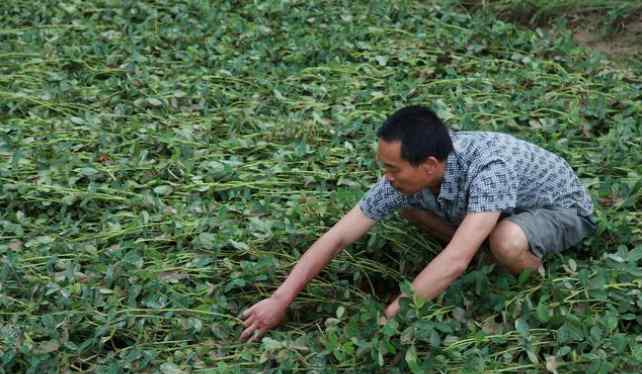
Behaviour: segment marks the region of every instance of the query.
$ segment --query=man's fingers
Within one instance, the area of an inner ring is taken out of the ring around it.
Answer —
[[[254,306],[251,307],[245,310],[241,313],[241,318],[244,319],[248,316],[249,316],[251,312],[254,308]]]
[[[246,328],[247,327],[253,324],[256,320],[256,318],[254,314],[253,314],[243,322],[243,324]]]
[[[248,342],[252,342],[261,337],[263,334],[264,333],[262,329],[260,329],[257,327],[254,331],[251,338]]]
[[[250,335],[254,333],[254,331],[258,329],[258,323],[256,322],[251,325],[251,326],[246,328],[242,333],[240,337],[242,339],[240,340],[244,340],[247,339]]]

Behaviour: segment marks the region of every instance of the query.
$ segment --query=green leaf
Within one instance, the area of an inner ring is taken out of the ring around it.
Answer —
[[[60,346],[59,342],[55,340],[50,340],[45,342],[44,342],[37,345],[37,347],[33,349],[33,353],[38,354],[45,354],[55,352],[59,350]]]
[[[633,357],[638,363],[642,363],[642,344],[636,344],[631,346],[631,352]]]
[[[160,371],[164,374],[186,374],[186,372],[178,367],[176,364],[172,363],[165,363],[160,366]]]
[[[173,188],[171,186],[167,185],[161,185],[163,186],[158,186],[153,189],[154,193],[159,194],[157,195],[165,196],[169,195],[173,192]]]
[[[515,322],[515,327],[517,331],[520,335],[527,336],[529,333],[529,326],[525,319],[522,318],[518,318]]]
[[[430,343],[433,348],[437,348],[440,347],[441,343],[441,338],[438,332],[434,330],[432,330],[430,336]]]
[[[210,233],[200,233],[198,237],[198,244],[201,248],[208,249],[210,250],[215,248],[215,245],[216,237],[214,234]]]
[[[99,172],[96,169],[88,167],[84,167],[80,169],[80,173],[81,175],[90,177],[95,175]]]
[[[375,56],[375,59],[380,66],[386,66],[387,64],[388,59],[386,56],[378,55],[379,56]]]
[[[414,295],[414,289],[411,282],[405,279],[400,283],[400,289],[402,293],[406,296],[410,298]]]
[[[73,116],[71,116],[70,119],[71,122],[77,125],[81,125],[85,124],[85,122],[82,118]]]
[[[283,348],[284,344],[276,340],[269,337],[265,337],[260,341],[262,341],[262,345],[265,350],[270,351],[275,351]]]
[[[568,346],[563,346],[556,352],[556,356],[559,357],[563,357],[570,353],[573,350]]]
[[[158,107],[162,105],[163,103],[159,99],[153,98],[148,98],[147,101],[151,106]]]
[[[642,246],[637,246],[636,248],[630,251],[627,257],[627,261],[634,262],[636,262],[642,259]]]
[[[536,314],[539,321],[544,322],[548,322],[550,319],[550,310],[548,304],[548,298],[546,297],[542,297],[539,302],[536,309]]]
[[[418,363],[417,354],[416,349],[414,343],[406,352],[405,356],[405,360],[411,370],[412,373],[421,373],[423,372],[419,366]]]
[[[526,350],[528,358],[532,363],[537,364],[539,363],[539,359],[537,355],[532,349],[533,348],[530,348]]]

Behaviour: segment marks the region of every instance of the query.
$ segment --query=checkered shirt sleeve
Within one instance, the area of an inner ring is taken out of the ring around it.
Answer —
[[[469,196],[467,212],[499,212],[512,209],[516,207],[519,186],[515,171],[511,167],[508,163],[498,158],[482,161],[472,168],[474,175],[471,181],[469,191]]]
[[[395,210],[410,206],[407,198],[400,193],[384,178],[382,179],[370,188],[370,189],[359,202],[359,206],[362,212],[369,218],[376,221],[382,220],[391,214]]]

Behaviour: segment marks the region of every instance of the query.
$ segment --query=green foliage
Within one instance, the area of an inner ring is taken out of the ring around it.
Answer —
[[[449,5],[438,6],[417,2],[192,1],[17,1],[0,3],[0,228],[0,372],[192,372],[228,373],[253,371],[470,372],[639,372],[642,367],[642,291],[641,91],[640,71],[622,70],[574,45],[568,35],[552,39],[541,33],[524,31],[491,16],[470,17]],[[400,316],[379,327],[378,322],[386,302],[440,250],[438,245],[396,219],[381,224],[363,240],[339,255],[293,302],[287,323],[257,343],[240,343],[239,311],[268,295],[279,285],[304,250],[354,204],[379,175],[373,156],[374,129],[392,110],[411,103],[431,104],[454,129],[508,131],[564,156],[588,185],[596,205],[599,232],[572,255],[549,258],[546,275],[515,278],[493,268],[475,265],[443,295],[430,303],[404,297]]]

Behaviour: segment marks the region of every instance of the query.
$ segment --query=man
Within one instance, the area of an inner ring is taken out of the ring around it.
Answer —
[[[433,112],[422,106],[411,106],[399,110],[386,120],[377,133],[379,138],[377,158],[383,165],[385,177],[372,187],[357,205],[308,249],[283,283],[270,297],[259,302],[242,313],[245,327],[240,339],[256,339],[281,322],[288,306],[309,281],[341,250],[361,237],[378,221],[398,209],[402,209],[402,216],[439,238],[449,241],[441,253],[432,260],[413,281],[412,286],[419,297],[431,299],[439,295],[464,272],[475,254],[486,239],[495,260],[515,274],[527,269],[538,270],[542,265],[542,256],[549,252],[557,252],[573,246],[596,229],[590,197],[569,165],[561,158],[537,146],[505,134],[486,132],[450,132]],[[391,318],[399,311],[399,295],[385,310],[386,317]]]

